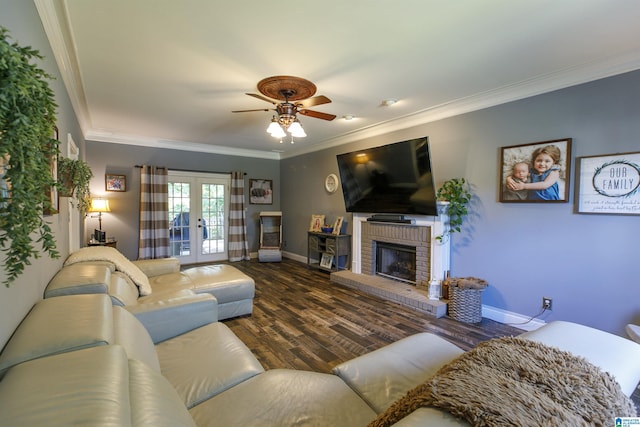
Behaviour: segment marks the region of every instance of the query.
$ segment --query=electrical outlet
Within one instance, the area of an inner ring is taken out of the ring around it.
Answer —
[[[546,310],[552,310],[552,299],[548,297],[543,297],[542,300],[542,308]]]

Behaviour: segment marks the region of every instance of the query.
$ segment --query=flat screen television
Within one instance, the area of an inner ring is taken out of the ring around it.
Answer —
[[[428,137],[419,138],[337,155],[337,159],[344,199],[347,212],[399,214],[437,215],[436,199],[431,166]]]

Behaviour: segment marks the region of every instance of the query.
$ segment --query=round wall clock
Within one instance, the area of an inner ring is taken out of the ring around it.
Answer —
[[[326,177],[325,182],[325,188],[327,192],[332,193],[336,191],[338,187],[338,178],[336,174],[330,174]]]

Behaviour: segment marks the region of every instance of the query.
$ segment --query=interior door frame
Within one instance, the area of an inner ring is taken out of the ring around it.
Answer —
[[[81,234],[80,230],[81,226],[80,212],[74,207],[72,198],[66,198],[68,213],[68,249],[70,254],[80,249]],[[67,158],[75,160],[79,159],[79,148],[75,143],[70,132],[67,136]]]

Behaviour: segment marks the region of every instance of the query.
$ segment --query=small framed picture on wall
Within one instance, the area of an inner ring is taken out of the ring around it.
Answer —
[[[105,177],[105,187],[106,191],[122,192],[126,192],[126,175],[106,174]]]
[[[249,179],[249,198],[250,204],[265,204],[269,205],[273,204],[273,181],[268,179]]]

